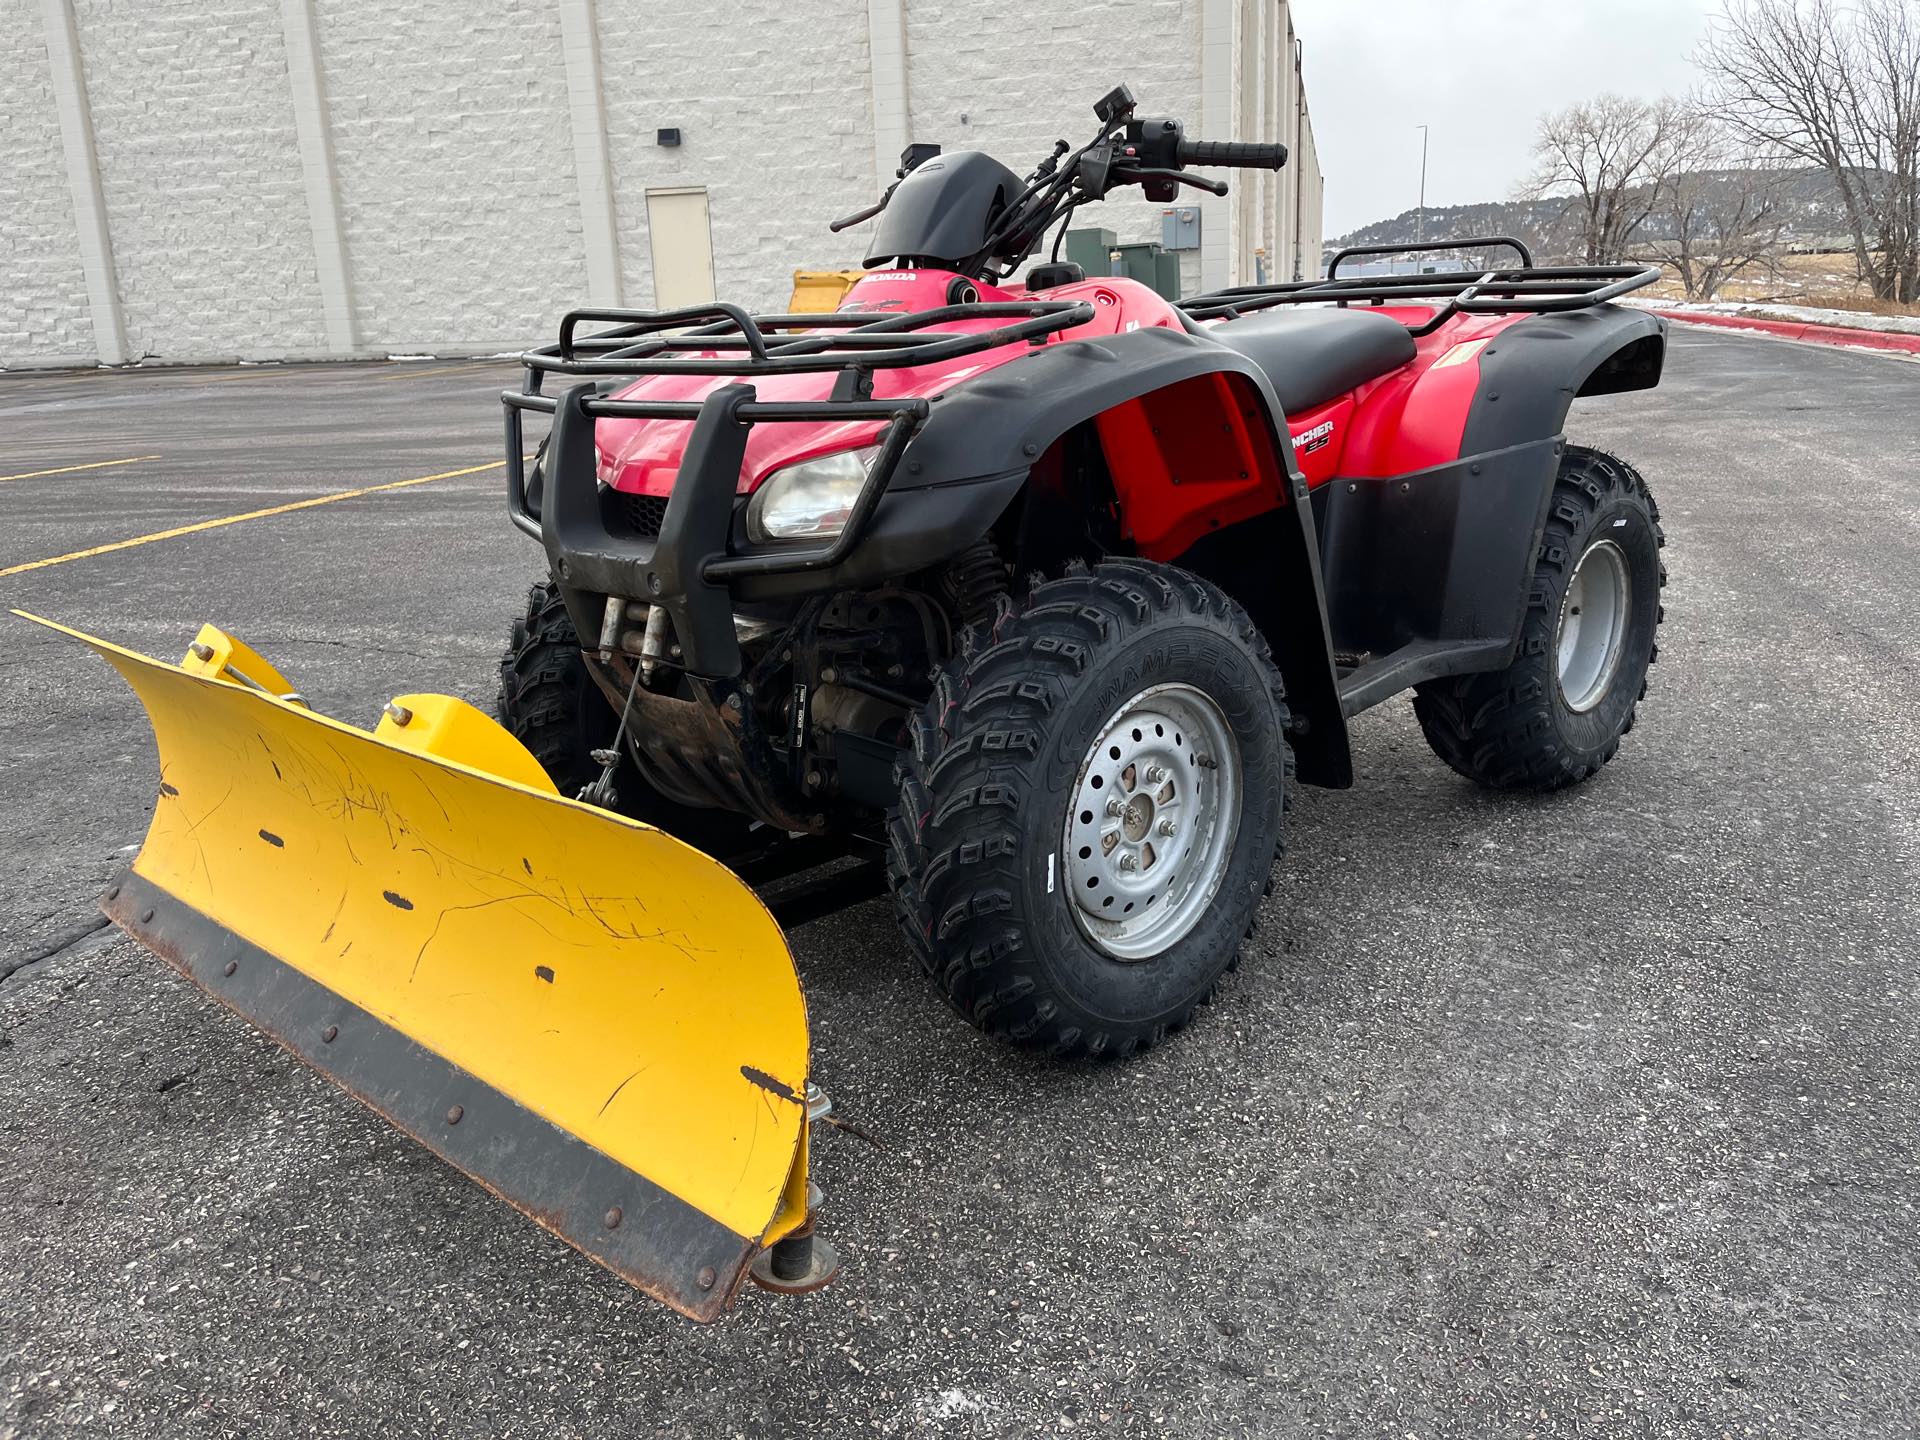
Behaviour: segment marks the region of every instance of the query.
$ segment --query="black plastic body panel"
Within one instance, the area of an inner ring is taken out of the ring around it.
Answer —
[[[1564,442],[1557,436],[1393,478],[1334,480],[1315,493],[1334,650],[1373,658],[1342,685],[1347,712],[1352,714],[1409,686],[1441,675],[1502,668],[1511,661],[1525,610],[1537,548]]]
[[[865,262],[869,267],[905,259],[950,263],[979,252],[986,243],[989,226],[1024,188],[1018,176],[1002,163],[981,151],[956,151],[927,160],[900,179],[878,221]]]

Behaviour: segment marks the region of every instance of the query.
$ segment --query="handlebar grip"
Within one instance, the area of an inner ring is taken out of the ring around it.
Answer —
[[[1182,139],[1178,147],[1178,159],[1182,164],[1225,167],[1281,169],[1287,161],[1289,151],[1283,143],[1213,142]]]

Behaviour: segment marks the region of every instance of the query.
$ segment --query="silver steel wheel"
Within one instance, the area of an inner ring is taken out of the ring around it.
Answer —
[[[1087,937],[1112,958],[1139,962],[1161,953],[1190,933],[1214,899],[1231,857],[1242,806],[1241,766],[1237,743],[1221,709],[1208,695],[1190,685],[1178,683],[1150,687],[1124,704],[1104,726],[1079,769],[1063,833],[1066,878],[1076,920]]]
[[[1557,671],[1561,694],[1570,710],[1581,714],[1595,707],[1606,695],[1617,672],[1628,627],[1631,596],[1628,562],[1620,546],[1605,538],[1590,545],[1578,560],[1564,596],[1557,628]]]

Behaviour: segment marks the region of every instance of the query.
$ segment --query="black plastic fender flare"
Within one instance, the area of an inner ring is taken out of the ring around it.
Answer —
[[[942,488],[1027,469],[1069,430],[1118,405],[1196,377],[1223,373],[1243,378],[1255,391],[1268,422],[1269,442],[1288,481],[1291,502],[1270,513],[1277,552],[1271,556],[1280,593],[1261,597],[1237,596],[1261,623],[1287,684],[1300,778],[1307,783],[1341,788],[1352,783],[1346,721],[1339,697],[1314,518],[1305,480],[1294,460],[1284,415],[1267,377],[1252,360],[1203,335],[1152,326],[1107,337],[1046,345],[942,394],[913,444],[891,492]],[[1009,491],[993,514],[974,513],[977,530],[948,535],[949,552],[983,535],[1014,496]]]
[[[1480,383],[1468,413],[1460,454],[1464,458],[1560,436],[1575,397],[1652,388],[1660,381],[1668,322],[1651,312],[1611,305],[1584,310],[1534,315],[1507,328],[1494,337],[1479,356]]]

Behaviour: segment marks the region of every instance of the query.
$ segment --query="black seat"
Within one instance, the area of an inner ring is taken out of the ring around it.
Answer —
[[[1322,403],[1414,360],[1417,350],[1406,327],[1392,318],[1356,309],[1329,309],[1263,312],[1203,328],[1204,333],[1253,360],[1266,373],[1285,414],[1292,415]]]

